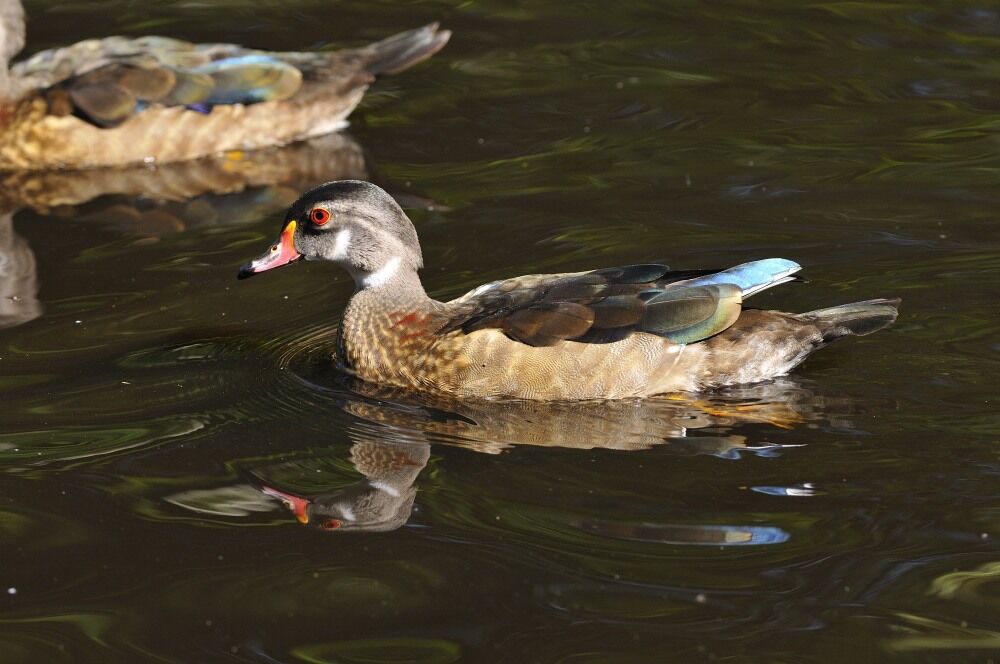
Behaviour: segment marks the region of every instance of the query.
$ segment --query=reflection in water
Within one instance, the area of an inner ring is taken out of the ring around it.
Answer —
[[[973,627],[964,621],[957,625],[949,621],[901,612],[897,616],[906,629],[897,630],[908,635],[889,639],[885,644],[888,650],[898,652],[969,651],[975,651],[995,653],[1000,647],[1000,631]],[[993,659],[985,659],[986,662],[993,662]]]
[[[604,536],[643,542],[713,546],[745,546],[775,544],[787,541],[789,537],[788,533],[779,528],[766,526],[659,524],[650,523],[630,524],[600,520],[583,520],[577,526],[582,530]]]
[[[246,468],[249,484],[183,492],[166,498],[173,505],[205,514],[240,517],[284,505],[299,523],[327,531],[390,531],[405,525],[411,514],[417,490],[415,482],[429,460],[431,443],[464,447],[481,453],[496,454],[515,446],[532,446],[637,451],[655,447],[680,455],[703,454],[736,460],[745,454],[769,457],[790,446],[748,440],[746,436],[726,432],[738,426],[761,424],[763,431],[793,427],[797,422],[827,420],[835,400],[819,398],[795,380],[787,379],[713,395],[610,402],[456,401],[359,384],[343,387],[344,376],[323,387],[300,375],[284,386],[297,391],[275,400],[314,412],[333,404],[358,419],[345,429],[352,440],[348,460],[361,481],[345,482],[340,462],[334,449]],[[628,522],[585,518],[570,525],[597,536],[678,545],[744,546],[778,544],[790,538],[785,530],[770,525]],[[282,418],[297,417],[290,412],[280,412]]]
[[[956,571],[945,574],[937,578],[932,582],[929,593],[945,599],[956,600],[979,606],[1000,606],[1000,598],[996,592],[1000,584],[1000,562],[991,562],[980,565],[977,569],[966,571]]]
[[[665,444],[675,454],[706,454],[735,459],[746,453],[762,456],[776,455],[782,446],[760,441],[748,441],[745,435],[727,432],[738,425],[763,424],[784,429],[822,417],[818,410],[833,404],[817,399],[812,392],[790,378],[711,395],[676,395],[660,398],[595,402],[561,402],[457,400],[410,393],[352,381],[349,397],[340,397],[342,409],[368,422],[429,435],[437,440],[473,449],[478,452],[494,454],[517,445],[587,449],[641,450]]]
[[[246,152],[232,152],[181,164],[100,169],[81,171],[23,172],[0,174],[0,206],[4,209],[29,207],[43,213],[53,212],[108,224],[124,233],[154,237],[206,225],[248,223],[283,210],[304,190],[328,180],[367,177],[364,155],[360,146],[347,134],[336,133],[282,147]]]
[[[184,491],[164,498],[172,505],[206,516],[239,518],[274,510],[278,504],[285,506],[299,523],[324,531],[391,531],[403,526],[410,518],[417,490],[414,482],[430,458],[430,445],[425,442],[402,442],[386,439],[359,439],[351,446],[348,459],[354,471],[362,476],[362,480],[349,482],[330,480],[328,471],[337,467],[339,460],[332,452],[257,466],[246,470],[250,483]]]
[[[14,232],[12,212],[0,213],[0,329],[19,325],[33,320],[42,314],[42,306],[37,297],[38,287],[35,256],[25,240]]]
[[[430,455],[430,445],[423,443],[402,443],[372,438],[368,440],[360,440],[352,445],[349,459],[364,480],[345,488],[331,489],[324,487],[296,493],[290,488],[283,490],[270,486],[283,478],[294,485],[315,470],[306,463],[295,464],[293,468],[282,466],[266,470],[259,486],[261,492],[279,500],[292,511],[298,521],[328,531],[392,531],[404,525],[410,516],[416,494],[415,480],[426,465]]]

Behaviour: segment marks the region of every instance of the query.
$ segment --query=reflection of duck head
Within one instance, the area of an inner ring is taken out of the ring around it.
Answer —
[[[12,213],[0,213],[0,328],[11,327],[31,321],[40,316],[42,312],[42,307],[37,297],[38,285],[35,256],[25,240],[14,232]]]
[[[352,446],[350,459],[358,471],[365,476],[364,480],[348,487],[334,490],[314,490],[298,491],[276,488],[259,476],[264,473],[257,471],[255,480],[261,492],[279,500],[290,509],[299,522],[327,531],[390,531],[401,527],[409,519],[416,494],[415,480],[428,461],[430,452],[429,445],[418,443],[398,443],[372,438],[357,442]]]

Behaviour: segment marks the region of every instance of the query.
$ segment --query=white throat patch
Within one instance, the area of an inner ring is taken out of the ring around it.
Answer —
[[[336,236],[331,260],[339,260],[347,257],[347,253],[350,245],[351,234],[350,230],[345,228],[339,231]]]
[[[401,257],[394,257],[388,261],[378,270],[365,276],[362,281],[362,287],[367,288],[377,287],[389,282],[398,270],[401,264]]]

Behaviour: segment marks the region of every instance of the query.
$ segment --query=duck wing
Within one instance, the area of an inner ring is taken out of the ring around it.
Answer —
[[[797,264],[781,259],[766,259],[723,270],[671,271],[667,266],[658,264],[633,265],[571,274],[531,275],[486,284],[448,304],[451,314],[441,332],[460,331],[468,333],[484,329],[499,329],[512,339],[533,346],[550,346],[566,340],[587,343],[608,343],[621,340],[636,332],[650,333],[680,344],[693,343],[710,337],[730,327],[740,315],[743,298],[770,286],[787,281],[798,268]]]
[[[298,68],[273,56],[232,45],[199,45],[164,37],[144,37],[138,38],[110,37],[105,39],[88,40],[63,48],[41,52],[12,68],[12,73],[23,81],[28,81],[37,93],[45,95],[49,102],[49,112],[58,115],[75,114],[100,127],[113,127],[152,104],[167,106],[185,105],[204,112],[219,104],[251,103],[289,98],[297,92],[302,82],[302,75]]]
[[[691,327],[719,327],[713,334],[732,324],[739,312],[739,289],[733,286],[713,285],[671,289],[673,283],[714,273],[718,270],[672,271],[665,265],[642,264],[570,274],[529,275],[487,284],[448,304],[453,313],[441,332],[460,330],[467,333],[485,329],[499,329],[512,339],[533,346],[549,346],[568,340],[590,343],[609,343],[623,339],[635,332],[649,332],[682,343],[691,335],[686,332]]]
[[[342,84],[344,92],[369,83],[380,73],[394,73],[425,59],[445,46],[451,32],[439,30],[435,23],[356,49],[329,52],[275,53],[250,49],[231,44],[195,44],[171,38],[152,36],[137,38],[113,37],[83,41],[63,48],[43,51],[13,66],[11,71],[27,88],[48,98],[50,113],[60,115],[75,114],[100,127],[114,127],[151,105],[184,106],[206,113],[215,105],[245,104],[290,99],[301,89],[304,80],[320,81],[329,80]]]

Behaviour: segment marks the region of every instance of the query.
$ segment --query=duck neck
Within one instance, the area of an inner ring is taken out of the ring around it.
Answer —
[[[429,305],[432,301],[426,293],[415,268],[398,257],[388,259],[379,269],[374,271],[353,273],[356,288],[353,300],[359,298],[369,303],[380,302],[383,307],[394,308],[406,307],[417,308]]]
[[[390,262],[382,268],[368,275],[355,275],[357,289],[345,308],[338,343],[338,360],[362,379],[372,382],[406,387],[414,385],[414,358],[420,357],[435,337],[438,303],[427,295],[413,266],[405,263],[393,270]]]
[[[354,279],[354,297],[363,296],[370,298],[388,298],[395,302],[402,302],[419,301],[428,299],[415,268],[399,257],[395,256],[387,260],[377,269],[370,272],[362,270],[351,270],[351,275]]]

